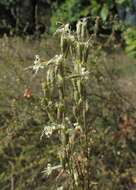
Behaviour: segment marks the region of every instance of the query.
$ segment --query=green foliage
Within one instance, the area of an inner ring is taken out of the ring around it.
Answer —
[[[90,2],[92,3],[91,10],[91,14],[96,16],[98,15],[103,19],[101,20],[106,21],[109,15],[110,17],[110,14],[114,14],[118,12],[116,12],[117,10],[115,9],[119,6],[117,5],[122,6],[127,6],[132,7],[132,1],[130,0],[117,0],[115,1],[111,0],[107,0],[107,1],[100,4],[98,0],[94,0]]]
[[[116,0],[116,3],[120,5],[130,6],[131,8],[132,4],[132,1],[130,0]]]
[[[132,28],[128,28],[124,34],[125,41],[126,43],[126,52],[131,56],[136,58],[136,28],[130,27]]]
[[[128,7],[129,9],[133,8],[131,0],[115,0],[117,1],[112,0],[102,1],[100,4],[99,0],[67,0],[63,1],[59,0],[50,0],[47,2],[51,12],[51,18],[47,18],[49,17],[43,13],[40,13],[40,18],[37,14],[33,14],[33,11],[31,11],[30,12],[27,19],[27,14],[23,16],[23,11],[25,14],[26,7],[30,5],[26,3],[19,3],[19,1],[15,0],[1,0],[0,3],[1,4],[6,8],[4,9],[9,9],[10,16],[5,16],[5,23],[9,23],[11,26],[14,25],[16,19],[16,27],[20,27],[17,29],[23,30],[24,27],[25,29],[25,23],[27,23],[29,17],[31,19],[29,22],[28,30],[29,32],[29,27],[35,28],[34,30],[37,28],[38,31],[39,26],[35,27],[33,26],[39,24],[41,26],[42,23],[47,29],[46,23],[43,23],[43,20],[51,19],[51,26],[50,31],[53,32],[56,30],[58,21],[59,22],[66,23],[71,23],[76,22],[79,18],[87,16],[90,16],[91,18],[92,23],[94,23],[96,17],[98,16],[102,19],[103,23],[103,25],[107,24],[108,26],[108,21],[110,20],[111,16],[114,17],[116,13],[117,15],[117,10],[120,6],[122,8]],[[40,3],[41,2],[36,1],[37,6],[39,11],[44,8],[40,7],[41,3],[45,3],[46,4],[44,1]],[[37,15],[37,18],[32,18],[36,16],[33,15]],[[12,14],[12,19],[7,17],[10,17]],[[35,7],[33,7],[33,10],[36,10]],[[36,23],[33,23],[35,19]],[[19,8],[21,11],[18,12]],[[8,29],[8,27],[4,26],[6,28]],[[36,6],[34,3],[33,6]],[[3,14],[6,14],[6,10],[5,13]],[[32,10],[32,6],[31,9]]]
[[[12,5],[14,5],[18,2],[15,0],[1,0],[0,3],[1,4],[8,8]]]
[[[130,27],[132,28],[128,28],[124,33],[124,37],[126,44],[126,52],[131,56],[136,58],[136,28],[134,27]]]
[[[60,7],[58,7],[56,12],[54,12],[52,17],[51,20],[51,27],[52,25],[51,31],[55,31],[57,26],[56,25],[57,22],[63,22],[61,23],[71,22],[69,23],[76,21],[82,16],[87,16],[89,13],[89,9],[85,8],[83,5],[84,1],[82,0],[66,0],[65,2],[60,5]]]
[[[95,0],[89,1],[84,2],[83,0],[65,0],[64,3],[60,4],[61,5],[57,7],[56,12],[54,12],[52,17],[51,20],[51,31],[55,31],[55,30],[57,27],[56,23],[58,22],[69,23],[76,21],[80,18],[86,16],[91,16],[93,21],[95,17],[100,16],[100,17],[104,22],[108,20],[111,15],[114,16],[117,14],[117,7],[121,6],[125,7],[129,7],[132,8],[132,1],[130,0],[118,0],[114,1],[112,0],[108,0],[105,2],[103,2],[100,4],[99,0]]]
[[[101,17],[103,21],[107,21],[106,20],[109,14],[109,10],[107,4],[104,4],[104,5],[101,10]]]

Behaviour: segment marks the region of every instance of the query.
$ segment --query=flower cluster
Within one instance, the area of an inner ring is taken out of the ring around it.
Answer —
[[[41,139],[42,139],[44,135],[48,138],[51,136],[56,128],[56,126],[54,125],[50,126],[52,125],[47,125],[49,126],[45,126],[42,132],[42,134],[40,138]]]
[[[52,124],[45,126],[42,132],[40,139],[42,139],[44,135],[45,136],[48,138],[50,138],[54,131],[64,129],[64,125],[60,124],[58,124],[52,123]]]

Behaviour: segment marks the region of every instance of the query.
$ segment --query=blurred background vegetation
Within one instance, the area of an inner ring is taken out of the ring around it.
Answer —
[[[47,32],[51,30],[55,30],[56,22],[60,21],[65,22],[76,22],[80,17],[90,16],[94,17],[99,15],[104,21],[111,15],[117,14],[120,19],[132,25],[136,24],[136,0],[108,0],[104,1],[94,0],[85,0],[87,1],[79,0],[26,0],[22,1],[18,0],[0,0],[0,10],[1,24],[0,22],[1,33],[6,32],[10,32],[11,28],[13,29],[13,32],[26,33],[32,34],[35,32],[43,33],[45,31]]]
[[[42,104],[42,99],[43,93],[41,86],[44,80],[44,72],[41,71],[38,78],[32,79],[32,73],[24,70],[27,67],[33,64],[34,55],[38,54],[47,60],[59,52],[58,39],[51,37],[54,32],[60,23],[70,23],[74,31],[77,20],[83,17],[89,17],[89,25],[88,27],[90,34],[95,33],[100,46],[109,55],[105,61],[109,68],[109,76],[116,76],[116,85],[127,100],[127,105],[122,106],[122,100],[114,101],[115,94],[112,94],[109,110],[101,105],[97,106],[97,97],[94,101],[94,106],[97,112],[100,106],[104,114],[103,122],[95,124],[99,127],[111,126],[115,129],[117,125],[114,119],[118,114],[124,114],[126,110],[129,110],[129,114],[135,117],[136,95],[135,97],[136,51],[136,0],[41,0],[0,0],[0,190],[53,190],[57,189],[54,181],[54,176],[46,177],[42,172],[49,162],[58,162],[58,158],[56,158],[57,145],[58,141],[55,138],[49,141],[46,137],[40,140],[41,133],[47,121],[47,114]],[[93,166],[97,164],[101,167],[98,156],[100,152],[106,150],[109,154],[105,155],[105,164],[102,172],[96,171],[98,174],[95,178],[100,179],[100,175],[105,176],[106,168],[110,161],[112,166],[111,172],[113,180],[111,184],[116,184],[116,187],[109,184],[106,187],[107,179],[103,176],[103,188],[109,190],[113,189],[124,190],[134,190],[136,187],[136,171],[134,167],[136,163],[136,151],[134,146],[136,137],[134,131],[128,138],[125,148],[120,150],[120,146],[111,142],[110,135],[105,137],[100,129],[96,138],[97,140],[93,147],[94,156],[92,160],[92,170],[95,170]],[[113,163],[115,159],[112,159],[116,148],[122,154],[117,158],[117,162]],[[111,82],[107,83],[106,88],[102,86],[108,95]],[[120,167],[118,173],[114,172],[114,166]],[[93,64],[95,64],[97,57],[90,58]],[[101,67],[100,66],[97,73],[99,79]],[[117,181],[121,172],[120,181]],[[120,140],[123,145],[124,138]],[[119,105],[122,110],[117,110]],[[113,113],[109,113],[110,107]]]

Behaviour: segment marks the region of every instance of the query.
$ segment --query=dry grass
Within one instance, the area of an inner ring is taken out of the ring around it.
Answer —
[[[21,138],[27,139],[26,146],[31,145],[32,147],[34,142],[36,144],[33,150],[35,153],[35,148],[37,145],[37,155],[33,157],[39,157],[36,162],[37,166],[35,170],[35,161],[32,169],[31,167],[30,172],[38,174],[33,177],[32,182],[27,182],[32,185],[32,188],[29,188],[29,186],[24,186],[24,188],[28,187],[29,189],[33,189],[34,179],[37,179],[37,184],[39,183],[39,179],[46,181],[45,178],[41,177],[38,178],[38,175],[41,175],[41,171],[50,158],[47,158],[47,152],[39,154],[41,145],[38,141],[40,136],[37,136],[37,130],[39,135],[41,133],[41,129],[39,129],[39,125],[41,127],[44,122],[45,125],[45,119],[41,110],[37,102],[38,102],[42,92],[41,89],[41,80],[40,74],[42,77],[44,73],[40,72],[36,78],[32,81],[30,81],[32,74],[30,71],[26,72],[25,73],[24,68],[33,64],[34,55],[38,54],[43,57],[47,60],[55,55],[59,51],[57,40],[51,39],[43,39],[39,41],[30,39],[31,38],[22,39],[17,37],[11,38],[4,37],[3,39],[0,39],[0,96],[1,100],[0,105],[0,114],[4,114],[4,109],[7,112],[12,112],[14,114],[14,100],[22,99],[20,107],[15,109],[17,111],[17,115],[10,120],[10,118],[7,125],[11,132],[15,133],[15,139],[18,143],[14,142],[14,139],[11,138],[9,145],[12,141],[14,147],[21,146]],[[114,75],[114,71],[117,78],[117,83],[118,87],[131,103],[131,104],[135,104],[136,100],[135,79],[135,60],[130,59],[123,53],[115,54],[108,56],[105,61],[110,72]],[[31,87],[34,94],[33,104],[32,105],[27,99],[25,103],[23,95],[25,87]],[[95,147],[100,148],[100,154],[106,150],[100,146],[104,146],[98,141],[94,147],[94,156],[95,154]],[[26,182],[24,176],[30,174],[25,170],[25,174],[21,175],[22,179],[18,177],[21,182],[17,181],[19,183]],[[50,145],[48,148],[48,152],[53,155],[51,159],[56,161],[55,158],[55,153],[54,149],[50,150]],[[20,164],[23,162],[19,160],[21,156],[17,156],[15,164],[15,168],[19,162],[21,169],[24,167]],[[29,148],[25,147],[30,155],[30,161],[32,156]],[[26,155],[22,153],[19,154],[22,155],[24,160],[27,159]],[[94,168],[95,163],[92,163],[92,171],[98,168]],[[105,159],[107,159],[106,153],[111,152],[107,149],[105,153]],[[103,139],[107,138],[106,144],[108,140],[107,133]],[[20,169],[16,168],[19,175]],[[29,142],[29,138],[33,140],[33,142]],[[46,189],[44,186],[38,189]],[[8,166],[5,161],[2,162],[7,166]],[[112,103],[110,104],[114,104],[113,99],[111,99]],[[22,129],[18,131],[18,130],[21,125]],[[8,168],[11,173],[13,170]],[[28,166],[29,166],[28,160],[26,161]],[[35,128],[30,129],[30,126]],[[102,137],[103,137],[103,132],[101,133]],[[1,149],[4,150],[3,145]],[[37,137],[33,137],[34,134]],[[39,161],[41,158],[42,162]],[[96,138],[94,138],[95,143]],[[109,165],[109,160],[107,162]],[[15,121],[19,123],[13,122]],[[47,141],[46,144],[47,147]],[[97,161],[97,155],[96,158]]]
[[[114,55],[114,59],[116,64],[116,69],[118,73],[119,76],[118,83],[120,90],[128,99],[135,107],[136,105],[136,60],[130,57],[129,57],[123,53],[122,53]]]

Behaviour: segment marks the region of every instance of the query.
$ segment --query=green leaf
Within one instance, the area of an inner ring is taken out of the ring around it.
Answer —
[[[118,4],[122,4],[126,2],[126,0],[116,0],[117,5]]]
[[[93,0],[92,2],[92,6],[91,11],[92,15],[97,15],[100,10],[101,5],[99,3],[98,4],[96,0]]]
[[[107,21],[106,20],[109,14],[109,9],[107,5],[105,3],[102,9],[100,14],[103,21]]]

